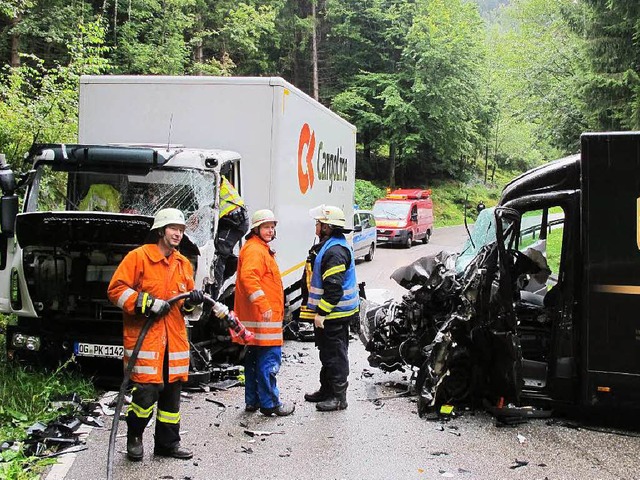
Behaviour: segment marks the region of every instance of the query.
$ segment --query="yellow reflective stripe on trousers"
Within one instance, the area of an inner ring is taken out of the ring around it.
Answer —
[[[323,281],[324,280],[328,277],[335,274],[346,271],[346,268],[344,264],[342,264],[330,268],[325,271],[322,276]]]
[[[153,409],[153,405],[146,409],[144,409],[138,405],[132,402],[129,406],[126,413],[131,412],[136,416],[139,418],[148,418],[151,416]]]
[[[174,413],[165,411],[158,409],[157,412],[157,421],[172,424],[176,424],[180,422],[180,413],[178,412]]]

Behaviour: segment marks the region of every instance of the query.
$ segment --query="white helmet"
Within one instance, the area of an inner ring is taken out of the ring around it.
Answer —
[[[150,228],[153,230],[165,227],[165,226],[174,224],[179,225],[186,227],[186,224],[184,214],[180,210],[173,208],[166,208],[158,211],[155,216],[153,226]]]
[[[329,206],[321,205],[310,210],[309,212],[312,217],[320,222],[328,225],[346,230],[346,219],[343,210],[335,206]]]
[[[266,222],[273,222],[277,225],[277,221],[274,214],[271,210],[267,209],[257,210],[252,216],[251,223],[251,229],[255,228]]]

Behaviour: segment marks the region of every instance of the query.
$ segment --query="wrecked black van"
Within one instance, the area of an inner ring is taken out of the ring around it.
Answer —
[[[409,290],[400,301],[389,301],[381,305],[366,303],[361,318],[360,337],[370,354],[368,363],[385,371],[411,369],[419,399],[419,413],[429,412],[444,404],[469,405],[512,403],[562,407],[637,407],[640,403],[640,192],[640,132],[586,133],[581,136],[581,154],[552,162],[521,175],[505,187],[498,206],[481,212],[470,239],[460,253],[439,252],[394,272],[392,278]]]

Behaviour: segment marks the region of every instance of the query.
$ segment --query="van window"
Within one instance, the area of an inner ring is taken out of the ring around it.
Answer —
[[[418,219],[418,215],[417,206],[414,205],[412,208],[411,213],[411,220],[413,221],[417,221]]]
[[[373,212],[375,218],[388,220],[390,219],[397,220],[406,219],[407,215],[409,211],[410,203],[406,202],[388,202],[384,201],[382,202],[378,202],[374,205]]]

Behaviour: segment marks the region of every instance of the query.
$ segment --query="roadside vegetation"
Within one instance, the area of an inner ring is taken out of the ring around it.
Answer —
[[[478,172],[468,175],[469,179],[465,181],[455,180],[438,180],[431,182],[418,183],[402,188],[416,188],[431,189],[434,206],[435,226],[438,227],[464,224],[465,206],[468,221],[473,222],[477,216],[477,205],[481,202],[487,207],[495,206],[499,200],[502,188],[521,172],[497,169],[493,176],[493,181],[489,180],[485,183],[482,173],[478,168]],[[355,204],[361,209],[371,209],[376,200],[386,195],[387,187],[380,182],[356,179],[355,196]]]
[[[37,422],[46,424],[68,411],[53,408],[52,401],[73,393],[86,400],[95,398],[96,391],[90,380],[70,372],[66,365],[61,366],[55,371],[27,368],[6,361],[5,334],[8,317],[0,314],[0,444],[6,443],[12,447],[0,451],[0,478],[10,480],[27,480],[38,479],[43,470],[49,465],[57,463],[55,458],[40,458],[26,454],[23,441],[27,436],[27,428]]]

